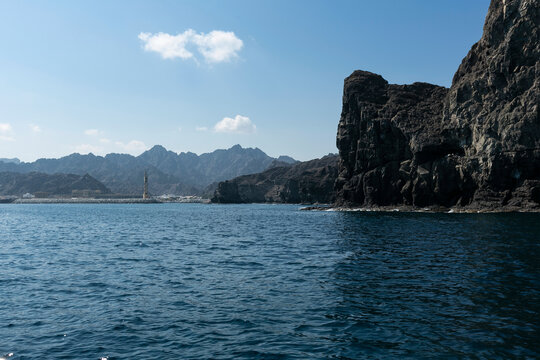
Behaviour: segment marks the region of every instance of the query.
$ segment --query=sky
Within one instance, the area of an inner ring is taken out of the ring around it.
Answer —
[[[453,75],[468,50],[480,37],[490,0],[357,0],[345,1],[292,0],[253,1],[249,0],[137,1],[23,1],[0,0],[0,158],[16,157],[24,161],[64,156],[74,152],[101,155],[113,152],[137,155],[157,144],[176,152],[193,152],[199,154],[239,144],[245,147],[258,147],[271,156],[288,155],[300,160],[308,160],[337,152],[335,138],[341,111],[343,79],[357,69],[378,73],[391,83],[404,84],[419,81],[450,87]]]

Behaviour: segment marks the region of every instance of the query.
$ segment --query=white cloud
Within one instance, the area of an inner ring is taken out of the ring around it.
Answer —
[[[182,132],[182,127],[178,127],[178,132]]]
[[[150,51],[157,52],[165,59],[171,59],[178,58],[185,59],[195,58],[193,51],[188,48],[195,48],[204,58],[209,63],[215,63],[226,62],[238,56],[238,52],[243,48],[243,41],[237,37],[233,32],[229,32],[214,30],[207,34],[203,33],[197,33],[192,29],[188,29],[182,33],[175,35],[160,32],[156,34],[142,32],[137,36],[144,44],[144,51]]]
[[[90,153],[97,154],[103,153],[103,148],[91,145],[92,144],[81,144],[75,147],[76,152],[80,153],[81,154],[86,154]]]
[[[241,50],[244,42],[235,36],[234,32],[215,31],[215,30],[207,34],[202,33],[194,36],[194,42],[197,44],[198,50],[204,57],[207,62],[212,63],[226,62],[237,56],[237,52]]]
[[[252,133],[256,132],[256,127],[251,121],[248,117],[243,116],[237,115],[233,118],[225,117],[213,127],[215,132],[232,133],[245,133],[243,134]]]
[[[206,127],[196,127],[195,130],[199,132],[203,132],[208,130],[208,128]]]
[[[13,129],[10,123],[0,123],[0,141],[14,141],[16,140],[12,137]]]
[[[31,130],[35,133],[38,133],[42,131],[40,127],[39,126],[34,124],[30,124],[30,126]]]
[[[136,140],[132,140],[130,142],[126,143],[124,143],[119,141],[115,142],[116,145],[122,149],[129,152],[133,152],[144,151],[148,149],[148,148],[144,143],[144,142]]]
[[[107,153],[114,152],[116,146],[116,152],[120,152],[134,154],[142,152],[148,149],[144,142],[137,140],[132,140],[126,143],[119,141],[114,141],[108,138],[101,138],[93,140],[91,143],[86,143],[78,145],[74,147],[75,151],[79,153],[84,154],[92,153],[96,155],[104,155]]]
[[[12,126],[8,123],[0,123],[0,134],[4,134],[9,133],[12,131]]]
[[[175,58],[188,59],[193,57],[193,53],[186,49],[186,47],[195,34],[195,30],[189,29],[183,33],[175,35],[160,32],[156,34],[146,33],[140,33],[138,37],[144,44],[144,50],[157,52],[165,59],[173,59]]]
[[[88,129],[84,131],[85,135],[92,136],[96,136],[100,134],[101,132],[97,129]]]

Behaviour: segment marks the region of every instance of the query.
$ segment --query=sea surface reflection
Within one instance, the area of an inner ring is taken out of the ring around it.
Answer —
[[[13,359],[58,358],[113,359],[201,359],[274,359],[443,358],[539,358],[540,266],[540,216],[535,214],[449,214],[304,212],[292,205],[211,205],[187,204],[123,205],[58,204],[52,205],[0,205],[0,353]]]

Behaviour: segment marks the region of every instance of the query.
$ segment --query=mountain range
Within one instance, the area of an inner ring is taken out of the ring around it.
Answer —
[[[12,163],[19,164],[20,162],[21,161],[17,158],[0,158],[0,163],[4,162],[5,163]]]
[[[0,172],[0,195],[10,195],[21,196],[27,193],[35,194],[39,193],[43,193],[47,195],[72,195],[74,191],[91,191],[101,194],[107,194],[111,192],[101,183],[89,175],[59,174],[48,174],[33,172],[28,173]]]
[[[270,157],[258,148],[242,148],[239,144],[233,147],[199,155],[189,152],[176,153],[168,150],[162,146],[157,145],[138,156],[112,153],[105,156],[97,156],[91,153],[86,155],[76,153],[57,159],[39,159],[33,162],[0,161],[0,172],[28,173],[37,172],[48,174],[55,174],[59,173],[81,175],[88,174],[102,183],[114,193],[127,194],[140,194],[142,190],[144,172],[147,171],[149,179],[149,191],[153,194],[164,194],[191,195],[203,193],[207,186],[242,175],[257,173],[263,171],[277,163],[296,163],[294,159],[288,156],[281,156],[277,158]]]
[[[279,167],[259,174],[244,176],[218,184],[212,201],[220,203],[237,202],[330,202],[335,194],[334,206],[346,208],[405,208],[468,211],[540,211],[540,0],[492,0],[487,14],[482,37],[471,49],[456,71],[450,88],[419,82],[408,85],[391,84],[378,74],[360,70],[355,71],[344,80],[343,103],[336,141],[340,156],[322,167],[319,160],[298,164],[289,168]]]

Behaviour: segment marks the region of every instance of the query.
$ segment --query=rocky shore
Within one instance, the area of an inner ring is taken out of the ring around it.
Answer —
[[[211,201],[215,203],[301,203],[307,204],[320,203],[332,204],[335,200],[334,184],[337,176],[337,165],[338,159],[337,155],[329,155],[322,158],[286,166],[276,166],[261,173],[241,176],[231,180],[219,183]]]
[[[407,205],[387,206],[350,207],[323,206],[315,205],[299,208],[303,211],[328,211],[351,212],[392,212],[415,213],[462,213],[466,214],[479,213],[497,213],[520,212],[533,213],[540,212],[539,208],[529,209],[531,208],[511,207],[505,206],[494,208],[482,208],[460,207],[449,208],[442,206],[438,206],[420,207]]]
[[[363,71],[356,71],[345,80],[342,113],[338,128],[337,143],[340,157],[338,178],[336,182],[337,197],[335,206],[340,209],[363,208],[381,209],[388,208],[432,209],[437,208],[468,212],[491,211],[540,211],[540,120],[539,116],[540,90],[540,0],[492,0],[487,16],[482,38],[475,44],[459,66],[450,89],[425,83],[416,83],[409,85],[391,85],[379,75]]]

